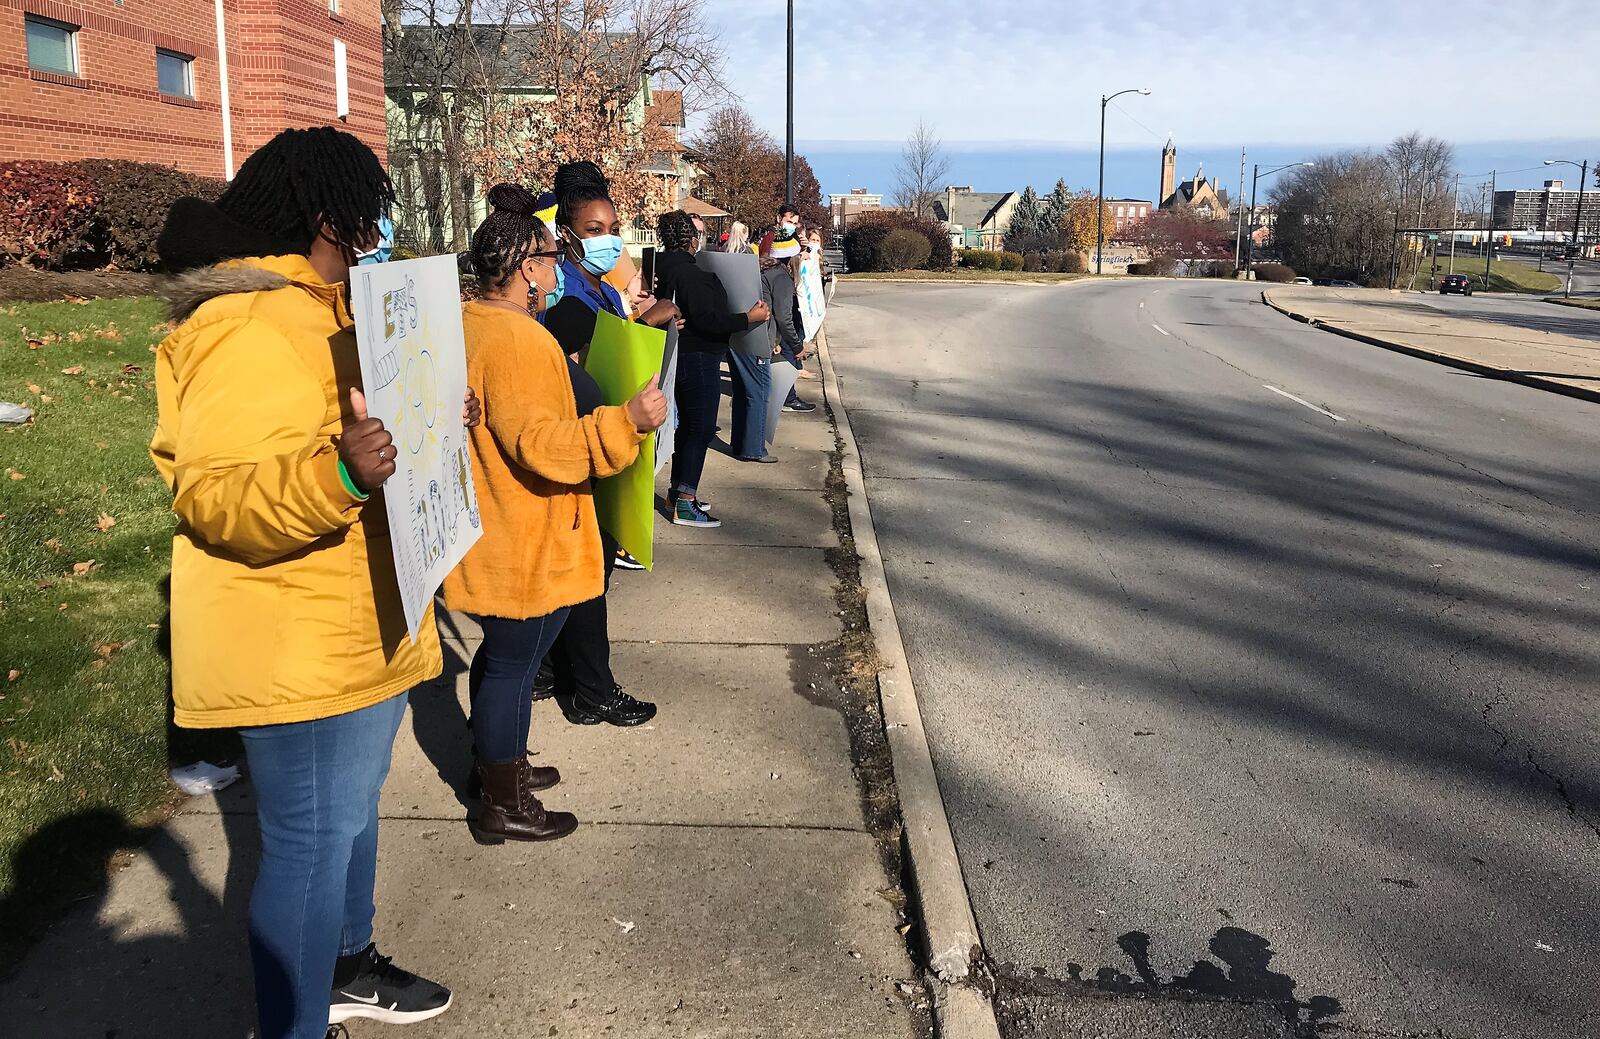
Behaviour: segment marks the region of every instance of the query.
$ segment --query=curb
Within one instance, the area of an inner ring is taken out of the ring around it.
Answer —
[[[1295,312],[1273,301],[1263,289],[1262,302],[1271,309],[1294,320],[1318,329],[1360,342],[1493,378],[1517,383],[1585,401],[1600,402],[1600,391],[1571,385],[1510,369],[1390,340],[1377,338]]]
[[[906,284],[929,285],[990,285],[1052,287],[1076,284],[1084,281],[1093,280],[1093,275],[1069,279],[1043,281],[1015,280],[887,278],[852,278],[849,274],[837,276],[842,284]]]
[[[824,390],[835,411],[835,427],[843,445],[841,465],[848,495],[848,509],[866,601],[866,612],[881,662],[878,677],[879,695],[899,798],[905,846],[922,926],[923,952],[930,971],[936,1034],[947,1039],[1000,1039],[991,1000],[977,984],[983,949],[936,776],[887,581],[866,492],[860,453],[842,397],[825,336],[817,344],[824,375]]]

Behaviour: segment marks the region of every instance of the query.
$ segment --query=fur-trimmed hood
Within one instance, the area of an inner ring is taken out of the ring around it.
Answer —
[[[227,264],[196,269],[175,277],[163,288],[162,293],[168,305],[170,318],[175,323],[181,323],[189,318],[200,306],[214,298],[231,294],[275,290],[294,283],[283,274],[244,262],[232,262]]]

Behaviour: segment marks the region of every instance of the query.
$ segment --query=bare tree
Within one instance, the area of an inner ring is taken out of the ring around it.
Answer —
[[[900,159],[895,168],[896,182],[893,195],[896,205],[909,210],[920,218],[926,218],[931,204],[949,169],[949,162],[941,141],[925,121],[920,120],[904,144]]]

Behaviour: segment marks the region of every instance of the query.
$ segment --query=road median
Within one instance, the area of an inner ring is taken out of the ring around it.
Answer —
[[[1397,295],[1366,290],[1345,291],[1285,286],[1262,290],[1263,303],[1290,318],[1354,340],[1487,376],[1514,382],[1581,399],[1600,402],[1600,319],[1574,314],[1570,321],[1557,321],[1544,329],[1501,319],[1504,315],[1486,310],[1482,316],[1458,316],[1431,309],[1424,303]]]

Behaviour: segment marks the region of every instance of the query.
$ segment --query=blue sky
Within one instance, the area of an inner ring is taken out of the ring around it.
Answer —
[[[1183,177],[1200,161],[1231,185],[1238,180],[1238,150],[1246,145],[1264,161],[1287,161],[1308,150],[1380,144],[1413,128],[1444,137],[1463,151],[1463,172],[1537,164],[1547,146],[1559,143],[1600,154],[1600,5],[1590,0],[1457,0],[1425,4],[1396,0],[1238,0],[1234,3],[1052,0],[797,0],[797,138],[829,191],[859,186],[888,190],[884,161],[921,117],[952,149],[952,180],[994,190],[1047,179],[1053,152],[1074,186],[1091,186],[1101,92],[1148,86],[1153,95],[1120,97],[1108,111],[1107,144],[1129,161],[1108,164],[1107,193],[1150,197],[1160,145],[1170,131],[1176,138]],[[708,0],[730,54],[727,81],[758,121],[781,137],[784,117],[783,0]],[[1537,184],[1544,172],[1530,171],[1510,178]]]

